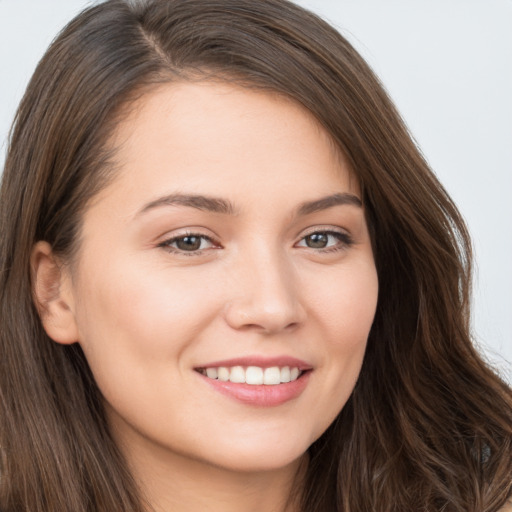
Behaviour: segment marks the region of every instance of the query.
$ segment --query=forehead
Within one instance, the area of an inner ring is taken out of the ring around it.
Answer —
[[[114,180],[116,186],[136,187],[138,193],[150,195],[159,187],[174,188],[181,192],[192,192],[197,189],[214,195],[235,194],[251,184],[266,183],[284,191],[290,187],[300,174],[302,180],[307,177],[309,187],[335,187],[341,184],[343,188],[359,194],[358,183],[343,154],[335,144],[329,134],[310,112],[296,102],[280,94],[244,88],[229,83],[204,81],[164,84],[143,95],[130,105],[129,112],[118,125],[111,139],[118,176]]]

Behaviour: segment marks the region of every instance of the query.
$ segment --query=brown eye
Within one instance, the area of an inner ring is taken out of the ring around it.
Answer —
[[[188,251],[196,251],[200,249],[202,241],[202,237],[196,236],[185,236],[175,240],[175,245],[179,250]]]
[[[353,244],[353,241],[349,234],[336,231],[317,231],[303,237],[296,246],[301,247],[305,247],[318,250],[324,252],[336,251],[348,248]]]
[[[324,248],[328,245],[329,237],[328,233],[314,233],[305,237],[305,240],[307,247],[320,249]]]
[[[214,242],[208,237],[204,235],[194,234],[191,233],[169,239],[158,245],[164,248],[171,252],[189,255],[200,254],[203,249],[210,249],[216,246]]]

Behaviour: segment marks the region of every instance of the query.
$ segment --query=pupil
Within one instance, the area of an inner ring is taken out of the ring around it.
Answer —
[[[200,249],[201,241],[200,237],[192,236],[186,236],[181,238],[177,241],[177,245],[179,249],[187,251],[192,251]]]
[[[328,235],[324,233],[314,233],[316,234],[309,235],[307,238],[307,245],[311,248],[323,248],[327,246],[328,240]]]

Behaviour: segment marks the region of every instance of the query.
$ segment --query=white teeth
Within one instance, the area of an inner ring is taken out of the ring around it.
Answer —
[[[290,371],[290,369],[287,365],[280,370],[280,380],[283,384],[284,383],[290,382],[291,378]]]
[[[230,373],[229,369],[225,367],[219,367],[217,370],[218,376],[218,380],[223,381],[229,381]]]
[[[263,372],[262,368],[253,366],[249,366],[246,371],[246,383],[248,384],[255,385],[259,385],[263,384]]]
[[[263,383],[266,385],[275,385],[280,384],[280,369],[277,367],[269,367],[271,368],[266,368],[263,373]]]
[[[213,379],[217,379],[218,375],[217,369],[215,368],[207,368],[206,370],[206,374],[209,378]]]
[[[229,380],[234,383],[245,383],[246,379],[245,371],[244,371],[243,367],[239,366],[234,366],[236,367],[231,368]]]
[[[302,373],[298,367],[292,367],[286,366],[281,368],[276,366],[263,369],[263,368],[255,366],[250,366],[246,368],[239,366],[235,366],[230,368],[226,367],[222,367],[214,368],[212,367],[200,370],[201,373],[211,379],[216,379],[220,381],[238,383],[244,383],[252,385],[276,385],[295,381]]]

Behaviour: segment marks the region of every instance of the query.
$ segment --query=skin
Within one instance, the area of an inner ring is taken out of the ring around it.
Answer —
[[[202,82],[164,85],[140,99],[112,137],[119,171],[111,183],[96,196],[85,213],[78,258],[72,266],[61,266],[45,242],[37,244],[32,257],[38,302],[44,306],[43,322],[49,335],[58,343],[80,343],[104,397],[108,418],[116,439],[154,510],[209,511],[296,510],[296,504],[288,498],[292,484],[307,464],[306,450],[326,429],[345,404],[357,380],[377,302],[378,282],[363,206],[344,203],[297,215],[297,207],[303,203],[339,193],[361,197],[356,178],[326,132],[305,109],[285,98],[221,83]],[[239,402],[209,387],[195,369],[210,362],[251,355],[292,356],[308,362],[313,369],[303,394],[281,405],[267,408]],[[176,193],[215,197],[231,202],[235,212],[219,213],[184,205],[168,205],[158,199]],[[176,238],[191,232],[205,237],[200,251],[179,251]],[[311,231],[323,232],[327,247],[311,246]]]

